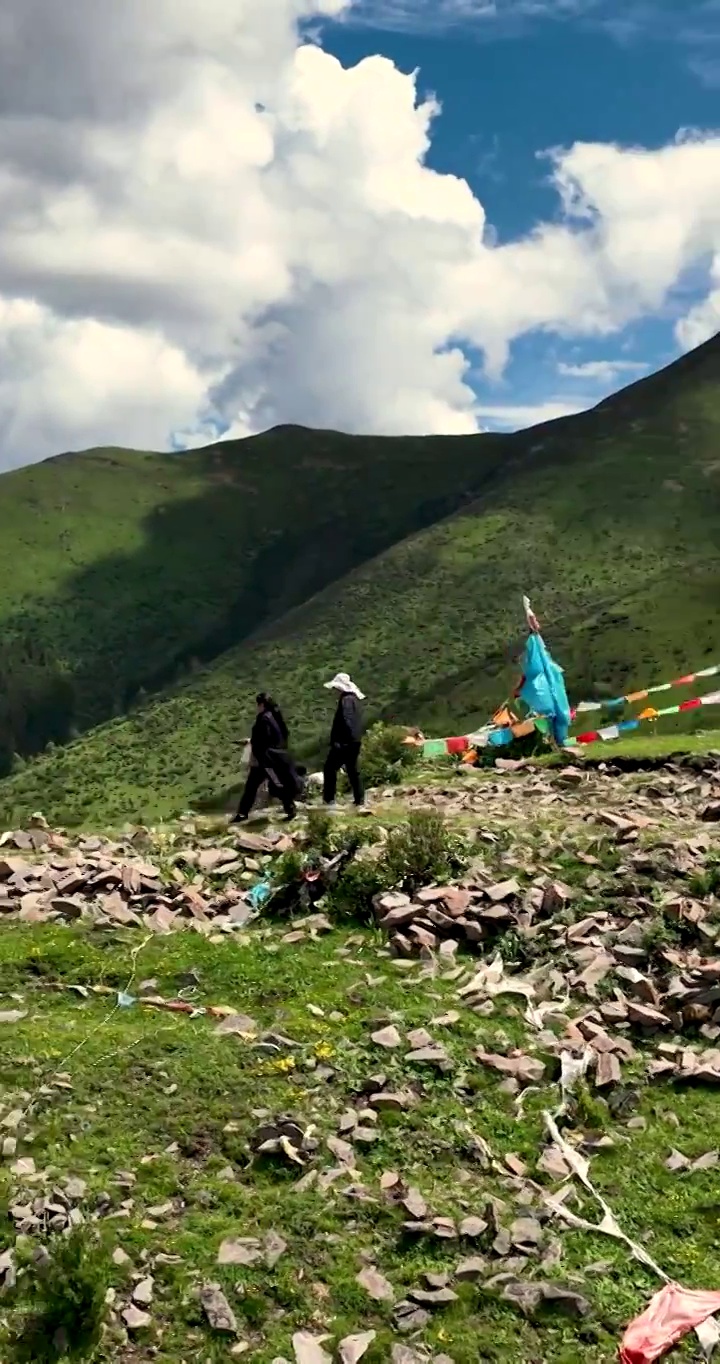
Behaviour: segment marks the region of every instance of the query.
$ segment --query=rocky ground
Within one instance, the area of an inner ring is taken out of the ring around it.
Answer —
[[[720,758],[699,756],[651,770],[514,767],[377,793],[353,865],[379,865],[390,837],[415,810],[441,811],[460,856],[457,873],[444,883],[411,876],[372,895],[372,924],[352,924],[323,891],[323,867],[304,816],[296,829],[239,828],[198,820],[100,838],[49,830],[40,816],[0,838],[0,1136],[8,1215],[0,1222],[0,1327],[17,1336],[37,1295],[32,1266],[53,1254],[57,1234],[90,1238],[105,1305],[99,1358],[125,1360],[297,1359],[299,1364],[390,1359],[399,1364],[446,1360],[606,1361],[615,1358],[622,1329],[661,1282],[637,1251],[668,1276],[696,1289],[720,1286],[716,1194],[720,1017]],[[629,1244],[595,1228],[603,1216],[593,1185],[611,1208]],[[689,1336],[680,1349],[696,1358],[701,1342]],[[338,838],[356,823],[340,816]]]

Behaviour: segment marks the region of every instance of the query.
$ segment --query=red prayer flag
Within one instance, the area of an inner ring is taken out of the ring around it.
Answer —
[[[644,1313],[629,1324],[621,1343],[620,1352],[620,1364],[653,1364],[692,1330],[720,1310],[720,1292],[705,1292],[685,1289],[676,1284],[668,1284],[654,1295]]]

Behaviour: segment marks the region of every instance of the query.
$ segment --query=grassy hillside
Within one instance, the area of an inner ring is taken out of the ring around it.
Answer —
[[[297,1331],[322,1339],[325,1360],[359,1360],[344,1338],[369,1347],[364,1364],[450,1359],[461,1364],[616,1364],[624,1329],[660,1287],[656,1273],[633,1261],[628,1246],[550,1215],[550,1193],[596,1226],[602,1213],[564,1166],[542,1116],[563,1102],[562,1138],[588,1158],[592,1182],[623,1228],[671,1280],[697,1290],[719,1283],[717,1057],[712,1028],[720,915],[720,825],[697,824],[708,770],[664,775],[666,800],[655,799],[657,776],[588,777],[576,788],[556,773],[479,774],[380,804],[378,813],[392,840],[392,858],[366,848],[325,899],[323,914],[310,916],[292,891],[245,924],[237,886],[290,878],[328,847],[319,821],[299,820],[291,853],[256,854],[215,821],[201,819],[94,840],[66,839],[78,887],[71,898],[54,890],[67,879],[55,845],[23,853],[24,875],[7,882],[0,940],[0,1119],[5,1158],[0,1163],[0,1232],[4,1254],[0,1355],[5,1364],[47,1364],[59,1320],[74,1364],[89,1360],[82,1341],[106,1328],[94,1364],[251,1364],[312,1359]],[[373,921],[367,902],[377,884],[447,886],[449,852],[455,881],[470,862],[467,915],[452,925],[457,953],[447,958],[446,889],[399,935]],[[587,1078],[560,1090],[560,1059],[575,1026],[589,1037]],[[581,974],[578,957],[589,915],[602,917],[604,952]],[[203,1310],[200,1289],[217,1283],[233,1316],[221,1334]],[[373,823],[337,818],[329,836],[338,851],[372,835]],[[508,988],[493,996],[478,971],[498,951]],[[667,1360],[701,1358],[691,1334]],[[479,887],[505,882],[500,914]],[[661,1028],[645,1026],[648,997],[660,1011]],[[281,1123],[293,1145],[264,1144]],[[527,899],[544,907],[527,927]],[[407,1320],[411,1300],[431,1309]],[[587,1018],[599,1007],[605,1031]],[[80,1231],[59,1234],[73,1218]]]
[[[66,821],[166,815],[234,782],[238,755],[231,742],[245,731],[257,687],[271,687],[287,707],[298,743],[312,750],[325,727],[329,702],[320,683],[339,666],[354,672],[368,694],[370,712],[448,732],[484,715],[506,693],[521,642],[520,595],[529,590],[556,654],[566,669],[571,696],[613,693],[717,661],[720,643],[720,344],[717,338],[659,375],[641,382],[593,411],[483,446],[470,438],[444,442],[448,452],[486,450],[484,494],[457,513],[401,541],[277,619],[182,686],[61,751],[28,766],[0,786],[0,816],[16,820],[35,807]],[[407,495],[407,442],[382,442],[385,464],[376,466],[396,504]],[[425,483],[449,474],[448,454],[418,440],[417,451],[437,451],[422,467]],[[336,437],[306,435],[307,448],[324,441],[328,450]],[[347,526],[354,507],[335,489]]]
[[[184,676],[399,539],[455,509],[484,486],[505,451],[503,437],[383,440],[281,427],[259,437],[171,457],[112,449],[64,456],[0,477],[0,773],[14,751],[26,755],[127,710],[141,696]]]

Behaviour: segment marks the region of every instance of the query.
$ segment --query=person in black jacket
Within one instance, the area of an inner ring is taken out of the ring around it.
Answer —
[[[338,692],[339,696],[330,734],[330,747],[324,767],[323,801],[327,806],[335,803],[338,773],[344,768],[349,779],[355,806],[364,807],[364,788],[358,765],[364,728],[363,717],[360,702],[365,699],[363,694],[346,673],[338,673],[331,682],[324,684],[326,689]]]
[[[288,751],[288,729],[279,707],[267,693],[261,692],[256,699],[258,713],[251,732],[251,764],[234,822],[246,822],[263,782],[267,780],[271,794],[280,799],[288,820],[294,819],[296,812],[295,799],[299,792],[301,784],[292,759]]]

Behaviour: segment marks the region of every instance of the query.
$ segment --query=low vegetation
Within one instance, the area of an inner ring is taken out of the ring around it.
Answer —
[[[110,1261],[100,1240],[81,1227],[70,1231],[69,1235],[52,1237],[47,1245],[39,1248],[20,1267],[22,1285],[19,1300],[28,1306],[17,1314],[15,1330],[10,1333],[8,1347],[11,1359],[20,1364],[51,1364],[60,1359],[75,1361],[90,1360],[96,1356],[102,1339],[110,1277]]]
[[[676,983],[714,965],[720,914],[717,882],[720,770],[710,759],[698,773],[689,765],[621,775],[562,766],[506,773],[456,773],[395,789],[371,819],[313,813],[278,844],[209,819],[98,838],[54,836],[37,824],[3,844],[0,940],[0,1182],[0,1358],[205,1364],[242,1356],[250,1361],[344,1359],[361,1349],[367,1364],[539,1360],[552,1364],[611,1364],[626,1322],[643,1308],[659,1282],[620,1242],[566,1225],[545,1200],[566,1183],[543,1113],[561,1107],[559,1054],[563,1046],[580,1055],[565,1024],[597,1026],[622,1050],[621,1073],[606,1081],[594,1067],[566,1098],[561,1133],[589,1158],[592,1179],[621,1223],[671,1278],[691,1288],[714,1288],[720,1277],[714,1190],[718,1163],[713,1009]],[[430,888],[428,905],[453,903],[447,880],[458,884],[456,911],[474,897],[486,944],[425,947],[383,927],[388,911]],[[293,885],[303,867],[322,868],[350,849],[355,854],[321,900],[231,924],[234,893],[264,881]],[[63,880],[74,867],[79,891],[23,892],[12,877],[34,883],[27,862]],[[362,874],[376,877],[366,918],[338,910]],[[508,988],[485,993],[476,980],[500,948]],[[594,1223],[598,1209],[572,1180],[566,1205]],[[669,1016],[664,1028],[641,1025],[651,997]],[[705,1079],[681,1079],[689,1055],[707,1058]],[[138,921],[127,928],[112,920],[124,898]],[[18,921],[43,915],[44,893],[61,897],[45,922]],[[526,1006],[550,999],[552,1007],[533,1021]],[[174,924],[158,916],[157,906],[173,906]],[[671,1057],[670,1074],[652,1074],[661,1059]],[[690,1337],[676,1357],[695,1358]]]

